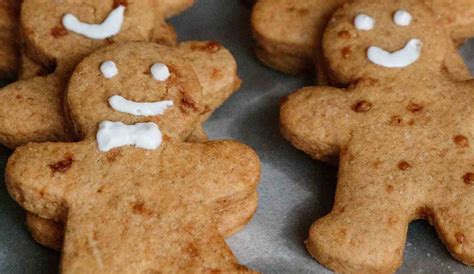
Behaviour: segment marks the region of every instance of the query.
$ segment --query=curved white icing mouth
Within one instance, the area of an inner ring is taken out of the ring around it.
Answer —
[[[417,39],[411,39],[405,46],[405,47],[397,51],[391,53],[385,50],[378,47],[370,47],[367,53],[369,61],[375,64],[388,68],[403,68],[409,66],[418,60],[421,55],[422,45],[421,40]]]
[[[72,14],[67,14],[63,17],[62,22],[65,28],[70,31],[84,36],[91,39],[98,40],[109,38],[119,33],[121,29],[124,19],[125,6],[120,5],[112,11],[104,21],[100,24],[90,24],[81,22],[77,17]]]

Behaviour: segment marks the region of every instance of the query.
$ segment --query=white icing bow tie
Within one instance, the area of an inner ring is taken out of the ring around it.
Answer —
[[[115,148],[131,145],[136,147],[151,150],[156,149],[162,144],[162,135],[158,126],[154,123],[138,123],[134,125],[127,125],[121,122],[116,122],[104,121],[100,123],[96,138],[99,150],[105,152]]]

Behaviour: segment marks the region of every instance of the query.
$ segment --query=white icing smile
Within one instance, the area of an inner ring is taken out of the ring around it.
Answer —
[[[174,105],[171,100],[148,103],[136,102],[128,100],[121,96],[116,95],[109,98],[109,103],[112,108],[117,111],[130,114],[137,116],[151,116],[162,115],[166,110]]]
[[[65,28],[70,31],[84,36],[91,39],[98,40],[105,39],[113,36],[119,33],[121,29],[124,19],[125,6],[120,5],[110,13],[108,17],[100,24],[90,24],[81,22],[77,17],[72,14],[67,14],[63,17],[62,22]]]
[[[133,146],[144,149],[151,150],[157,149],[162,144],[162,135],[158,126],[154,123],[138,123],[134,125],[127,125],[121,122],[116,122],[104,121],[100,123],[96,138],[99,150],[103,152],[106,152],[112,149],[127,146]]]
[[[409,66],[418,60],[421,55],[422,45],[421,40],[417,39],[411,39],[405,46],[405,47],[399,50],[392,53],[386,51],[378,47],[370,47],[367,52],[368,58],[372,63],[388,68],[403,68]]]

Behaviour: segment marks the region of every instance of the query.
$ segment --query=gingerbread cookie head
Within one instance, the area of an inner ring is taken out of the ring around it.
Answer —
[[[429,70],[440,71],[448,48],[449,39],[443,28],[432,28],[437,25],[432,13],[425,6],[421,5],[415,0],[404,0],[402,1],[370,1],[351,3],[345,5],[334,14],[326,30],[323,40],[323,48],[331,76],[339,82],[347,84],[361,78],[392,78],[404,75],[415,75],[419,72]]]
[[[201,87],[192,67],[188,62],[181,58],[178,50],[152,43],[136,42],[135,43],[119,44],[107,47],[87,57],[77,66],[70,80],[66,98],[72,120],[75,125],[79,135],[86,138],[95,138],[97,127],[105,121],[116,122],[121,122],[128,125],[142,123],[156,123],[164,136],[175,137],[183,139],[190,133],[202,109]]]
[[[61,67],[70,63],[75,64],[93,50],[110,43],[124,41],[147,41],[151,40],[155,24],[154,0],[133,1],[119,0],[84,0],[78,1],[74,0],[56,1],[25,0],[22,7],[21,22],[29,52],[44,65],[54,63]]]

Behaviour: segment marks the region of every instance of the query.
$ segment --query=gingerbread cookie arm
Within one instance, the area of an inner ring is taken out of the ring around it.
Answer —
[[[165,18],[169,18],[177,15],[185,10],[189,8],[194,4],[195,0],[153,0],[157,3],[156,4],[157,11],[165,16]]]
[[[264,63],[275,69],[289,73],[297,73],[312,68],[313,62],[314,52],[322,38],[322,34],[327,21],[338,6],[339,7],[345,1],[341,0],[334,1],[302,0],[291,1],[283,0],[260,0],[254,6],[251,20],[254,37],[256,41],[256,52],[259,59]]]
[[[213,171],[200,174],[196,173],[196,181],[202,185],[210,207],[214,210],[217,223],[222,234],[228,236],[232,234],[249,221],[256,209],[258,201],[256,190],[260,175],[260,163],[257,155],[252,149],[244,145],[235,142],[225,141],[220,142],[211,142],[200,144],[185,144],[186,149],[190,153],[186,157],[190,166],[185,169],[194,172],[198,172],[194,166],[201,166],[207,170]]]
[[[15,200],[27,210],[35,214],[45,218],[59,220],[65,217],[67,207],[65,197],[68,186],[78,182],[77,173],[74,173],[84,167],[81,164],[84,158],[84,151],[78,144],[70,143],[32,143],[17,149],[8,161],[6,169],[6,182],[9,193]]]
[[[11,148],[33,141],[41,142],[46,141],[63,140],[67,138],[61,99],[62,86],[61,81],[56,77],[51,75],[47,77],[39,77],[14,83],[2,89],[0,93],[0,142],[5,145]]]
[[[425,0],[425,3],[433,9],[438,15],[443,25],[445,25],[451,37],[456,44],[462,44],[465,40],[474,36],[474,0],[458,0],[454,1],[450,0]]]
[[[205,111],[201,116],[201,123],[209,118],[211,114],[227,100],[230,95],[240,87],[241,81],[237,74],[237,64],[233,56],[227,49],[217,42],[211,41],[192,41],[182,43],[178,46],[183,57],[192,64],[201,84],[205,106]]]
[[[310,87],[302,89],[291,95],[286,99],[282,105],[280,113],[280,120],[281,130],[284,136],[298,148],[306,152],[314,158],[334,162],[343,145],[349,140],[352,126],[354,112],[351,105],[349,95],[343,91],[335,88],[325,87]],[[358,108],[369,107],[360,105]]]
[[[155,21],[155,25],[154,27],[152,41],[163,45],[174,46],[177,44],[177,34],[173,26],[167,24],[162,14],[156,14]]]
[[[18,64],[17,40],[17,27],[18,15],[20,7],[20,1],[14,0],[5,0],[0,3],[0,79],[11,79],[15,76]]]

